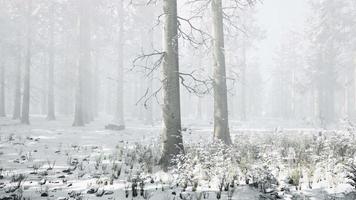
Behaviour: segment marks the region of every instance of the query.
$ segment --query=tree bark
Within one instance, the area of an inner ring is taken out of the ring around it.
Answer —
[[[24,89],[23,93],[22,110],[21,123],[26,124],[30,124],[29,116],[30,110],[30,74],[31,60],[32,54],[31,56],[32,40],[31,28],[32,22],[31,18],[32,6],[32,0],[28,0],[27,3],[27,12],[26,16],[27,20],[27,38],[26,59],[25,65],[24,82]]]
[[[17,63],[15,75],[15,81],[14,102],[14,106],[13,115],[12,119],[17,120],[21,118],[21,62],[22,58],[21,54],[21,50],[19,49],[18,63]]]
[[[242,121],[246,121],[246,107],[247,109],[246,102],[246,73],[247,61],[246,63],[247,58],[246,41],[245,43],[246,38],[244,36],[243,38],[244,42],[243,40],[242,53],[242,59],[241,76],[241,113],[241,119]]]
[[[6,72],[5,68],[5,64],[3,63],[1,63],[1,78],[0,95],[0,117],[6,117],[6,108],[5,103],[6,105],[5,98],[5,70]]]
[[[180,98],[179,71],[178,42],[178,32],[177,28],[178,24],[177,17],[177,0],[163,0],[163,9],[165,18],[164,27],[164,42],[163,46],[165,55],[161,68],[161,79],[163,86],[162,88],[163,98],[162,112],[163,116],[163,126],[161,138],[162,142],[162,153],[160,161],[161,166],[165,171],[172,163],[172,159],[177,155],[184,152],[182,135],[181,130]]]
[[[99,115],[99,104],[100,86],[99,71],[99,67],[98,58],[99,54],[97,53],[95,56],[95,60],[93,81],[94,84],[93,89],[93,113],[94,117],[98,117]]]
[[[227,91],[226,78],[224,40],[223,21],[222,0],[212,0],[213,28],[213,47],[214,69],[214,81],[213,85],[214,95],[214,139],[220,140],[229,146],[232,142],[230,136],[228,118]]]
[[[83,11],[83,15],[81,19],[81,23],[82,27],[81,36],[82,46],[81,44],[82,60],[81,64],[85,67],[82,68],[84,73],[83,96],[84,94],[83,102],[84,110],[83,108],[84,116],[84,123],[86,124],[92,122],[94,119],[94,114],[93,109],[94,105],[93,98],[93,82],[92,63],[91,58],[92,60],[91,51],[91,22],[92,22],[90,13],[92,12],[92,6],[93,0],[86,0],[84,4],[85,11]]]
[[[84,126],[88,119],[87,118],[85,110],[88,107],[84,105],[88,103],[83,100],[87,91],[86,89],[85,78],[89,62],[90,54],[88,47],[88,43],[90,36],[88,30],[89,26],[88,15],[88,4],[89,4],[87,0],[80,0],[79,10],[79,51],[78,76],[78,83],[76,93],[76,97],[75,114],[74,119],[73,126]]]
[[[124,73],[124,66],[123,68],[124,62],[124,54],[123,50],[124,44],[124,16],[123,1],[119,1],[118,4],[119,22],[119,33],[118,52],[118,56],[117,77],[117,84],[116,105],[115,120],[118,126],[125,126],[124,113],[124,83],[124,76],[123,71]]]
[[[55,108],[54,89],[54,69],[55,61],[54,32],[54,4],[52,1],[50,11],[50,19],[49,32],[50,36],[49,49],[49,61],[48,80],[48,107],[47,120],[54,120],[56,119],[55,114]]]

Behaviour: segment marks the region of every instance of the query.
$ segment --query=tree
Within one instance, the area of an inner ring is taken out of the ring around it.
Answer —
[[[30,108],[30,77],[31,59],[32,55],[31,54],[32,38],[31,29],[32,19],[31,21],[32,4],[32,0],[28,0],[27,3],[27,9],[26,14],[27,26],[26,41],[27,39],[26,54],[25,66],[24,77],[24,89],[23,93],[22,110],[21,123],[26,124],[30,124],[29,118]]]
[[[118,55],[117,76],[117,82],[116,105],[115,120],[117,124],[118,125],[123,127],[125,126],[124,115],[124,110],[123,103],[124,97],[123,99],[124,93],[124,73],[123,75],[124,69],[124,56],[123,52],[124,44],[124,16],[123,1],[118,1],[118,11],[119,17],[118,15],[119,23],[119,30],[118,51]]]
[[[1,72],[0,91],[0,117],[6,117],[5,100],[5,74],[6,72],[5,68],[5,64],[2,62],[0,65],[1,69],[0,74]]]
[[[223,15],[222,0],[213,0],[211,1],[213,20],[213,51],[214,69],[214,73],[213,77],[214,81],[213,83],[214,97],[214,138],[220,140],[229,146],[232,143],[229,130],[228,114],[227,95],[226,74],[225,59],[224,38]]]
[[[54,89],[54,69],[55,61],[54,32],[54,28],[55,24],[54,19],[54,15],[55,7],[54,2],[51,2],[50,9],[49,18],[50,16],[49,29],[50,38],[49,45],[49,61],[48,80],[48,108],[47,119],[50,120],[54,120],[56,119],[55,114],[55,108]]]
[[[313,76],[313,80],[315,96],[315,114],[319,124],[322,127],[326,127],[336,122],[337,117],[343,114],[347,115],[352,113],[353,108],[355,100],[352,100],[354,93],[354,88],[349,94],[348,89],[354,87],[353,78],[349,75],[354,73],[354,68],[352,52],[356,52],[353,43],[355,31],[354,27],[355,21],[354,15],[355,11],[354,1],[347,0],[343,1],[329,0],[317,0],[312,1],[313,15],[309,35],[311,49],[310,56],[311,54],[310,64],[314,71]],[[340,98],[338,94],[339,89],[343,90],[345,98]],[[350,111],[340,113],[342,109]],[[346,108],[339,107],[340,103]],[[350,102],[353,106],[349,106]],[[342,71],[347,72],[342,74]]]
[[[22,49],[18,48],[18,62],[16,65],[15,77],[15,81],[14,100],[13,118],[15,120],[20,119],[21,117],[21,61],[22,59],[21,50]]]
[[[86,0],[80,0],[79,11],[79,19],[80,23],[79,28],[79,52],[78,75],[78,80],[76,94],[76,98],[75,113],[73,126],[84,126],[86,122],[87,115],[86,117],[85,109],[89,107],[85,106],[87,99],[84,99],[87,92],[85,77],[87,73],[89,63],[90,55],[88,44],[90,38],[88,12],[90,2]]]
[[[177,0],[163,0],[164,28],[164,42],[163,46],[164,54],[163,62],[161,68],[161,75],[163,99],[162,111],[163,115],[163,126],[161,138],[162,140],[162,152],[160,163],[165,170],[170,164],[171,166],[172,159],[177,155],[184,152],[183,141],[181,129],[180,100],[179,70],[178,43],[178,35],[177,4]]]

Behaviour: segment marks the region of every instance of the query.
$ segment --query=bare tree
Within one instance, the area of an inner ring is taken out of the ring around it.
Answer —
[[[175,155],[179,154],[184,152],[182,135],[181,130],[180,96],[179,73],[178,41],[178,35],[177,4],[177,0],[163,0],[164,28],[164,42],[163,46],[164,50],[164,56],[161,68],[161,75],[163,99],[162,111],[163,115],[163,126],[161,138],[162,140],[162,153],[160,163],[164,169],[167,169]]]
[[[230,137],[228,117],[227,89],[226,80],[225,52],[224,41],[223,13],[222,0],[213,0],[211,1],[213,20],[213,49],[214,71],[213,80],[214,98],[214,138],[222,141],[226,144],[230,145],[232,142]]]

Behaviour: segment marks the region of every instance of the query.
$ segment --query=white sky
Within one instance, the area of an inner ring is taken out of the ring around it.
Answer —
[[[265,31],[265,39],[261,41],[257,44],[258,49],[255,56],[259,59],[260,68],[260,72],[264,81],[265,88],[271,87],[271,70],[274,65],[274,59],[276,56],[276,51],[279,46],[282,42],[282,40],[288,36],[287,33],[292,30],[302,33],[304,32],[306,23],[307,16],[309,13],[309,9],[308,0],[263,0],[263,3],[257,6],[257,25],[261,27],[261,29]],[[268,89],[264,91],[263,100],[268,93]],[[264,104],[268,103],[265,100],[263,103]]]
[[[275,55],[275,49],[280,45],[281,41],[288,31],[290,30],[303,32],[308,11],[309,6],[307,0],[264,0],[262,4],[260,3],[257,7],[257,24],[263,28],[261,29],[266,31],[266,38],[258,44],[259,48],[258,56],[262,65],[262,68],[269,68],[273,63],[273,58]]]

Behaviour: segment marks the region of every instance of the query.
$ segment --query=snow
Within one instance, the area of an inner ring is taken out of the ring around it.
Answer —
[[[162,171],[155,164],[158,158],[160,125],[152,126],[145,126],[135,121],[128,121],[126,131],[106,131],[104,127],[108,119],[104,117],[83,128],[71,127],[71,118],[61,116],[57,121],[47,122],[41,115],[31,118],[32,126],[21,125],[14,121],[1,118],[0,141],[0,176],[0,197],[8,196],[12,193],[6,193],[11,187],[15,187],[20,181],[10,181],[21,174],[26,175],[20,188],[13,192],[29,199],[39,199],[42,194],[47,193],[50,199],[64,199],[78,195],[85,199],[126,199],[125,192],[131,193],[131,185],[136,179],[139,190],[140,181],[144,181],[146,199],[177,199],[179,195],[187,199],[199,199],[199,195],[215,200],[222,180],[229,182],[236,178],[234,185],[228,192],[222,191],[221,199],[260,199],[275,192],[280,197],[286,199],[323,199],[331,197],[342,199],[353,199],[353,188],[348,184],[347,175],[344,165],[354,161],[353,152],[356,143],[352,132],[345,129],[326,131],[311,129],[250,129],[246,127],[239,129],[235,125],[231,130],[235,145],[227,150],[222,145],[213,143],[211,135],[212,129],[211,125],[189,123],[188,130],[183,134],[187,153],[181,158],[185,162],[180,162],[167,173]],[[301,173],[299,188],[288,183],[287,179],[294,172]],[[255,187],[246,184],[247,178],[251,182],[262,183]],[[315,155],[317,145],[323,145],[320,155]],[[117,171],[114,166],[119,167],[121,173],[118,177],[112,178]],[[193,182],[197,182],[197,188],[193,189]],[[188,182],[185,191],[181,186]],[[90,189],[95,194],[87,194]],[[342,146],[347,147],[343,153]],[[311,188],[307,185],[312,181]],[[143,199],[141,196],[133,199]],[[337,157],[342,154],[345,158]],[[101,193],[107,193],[100,197]]]

